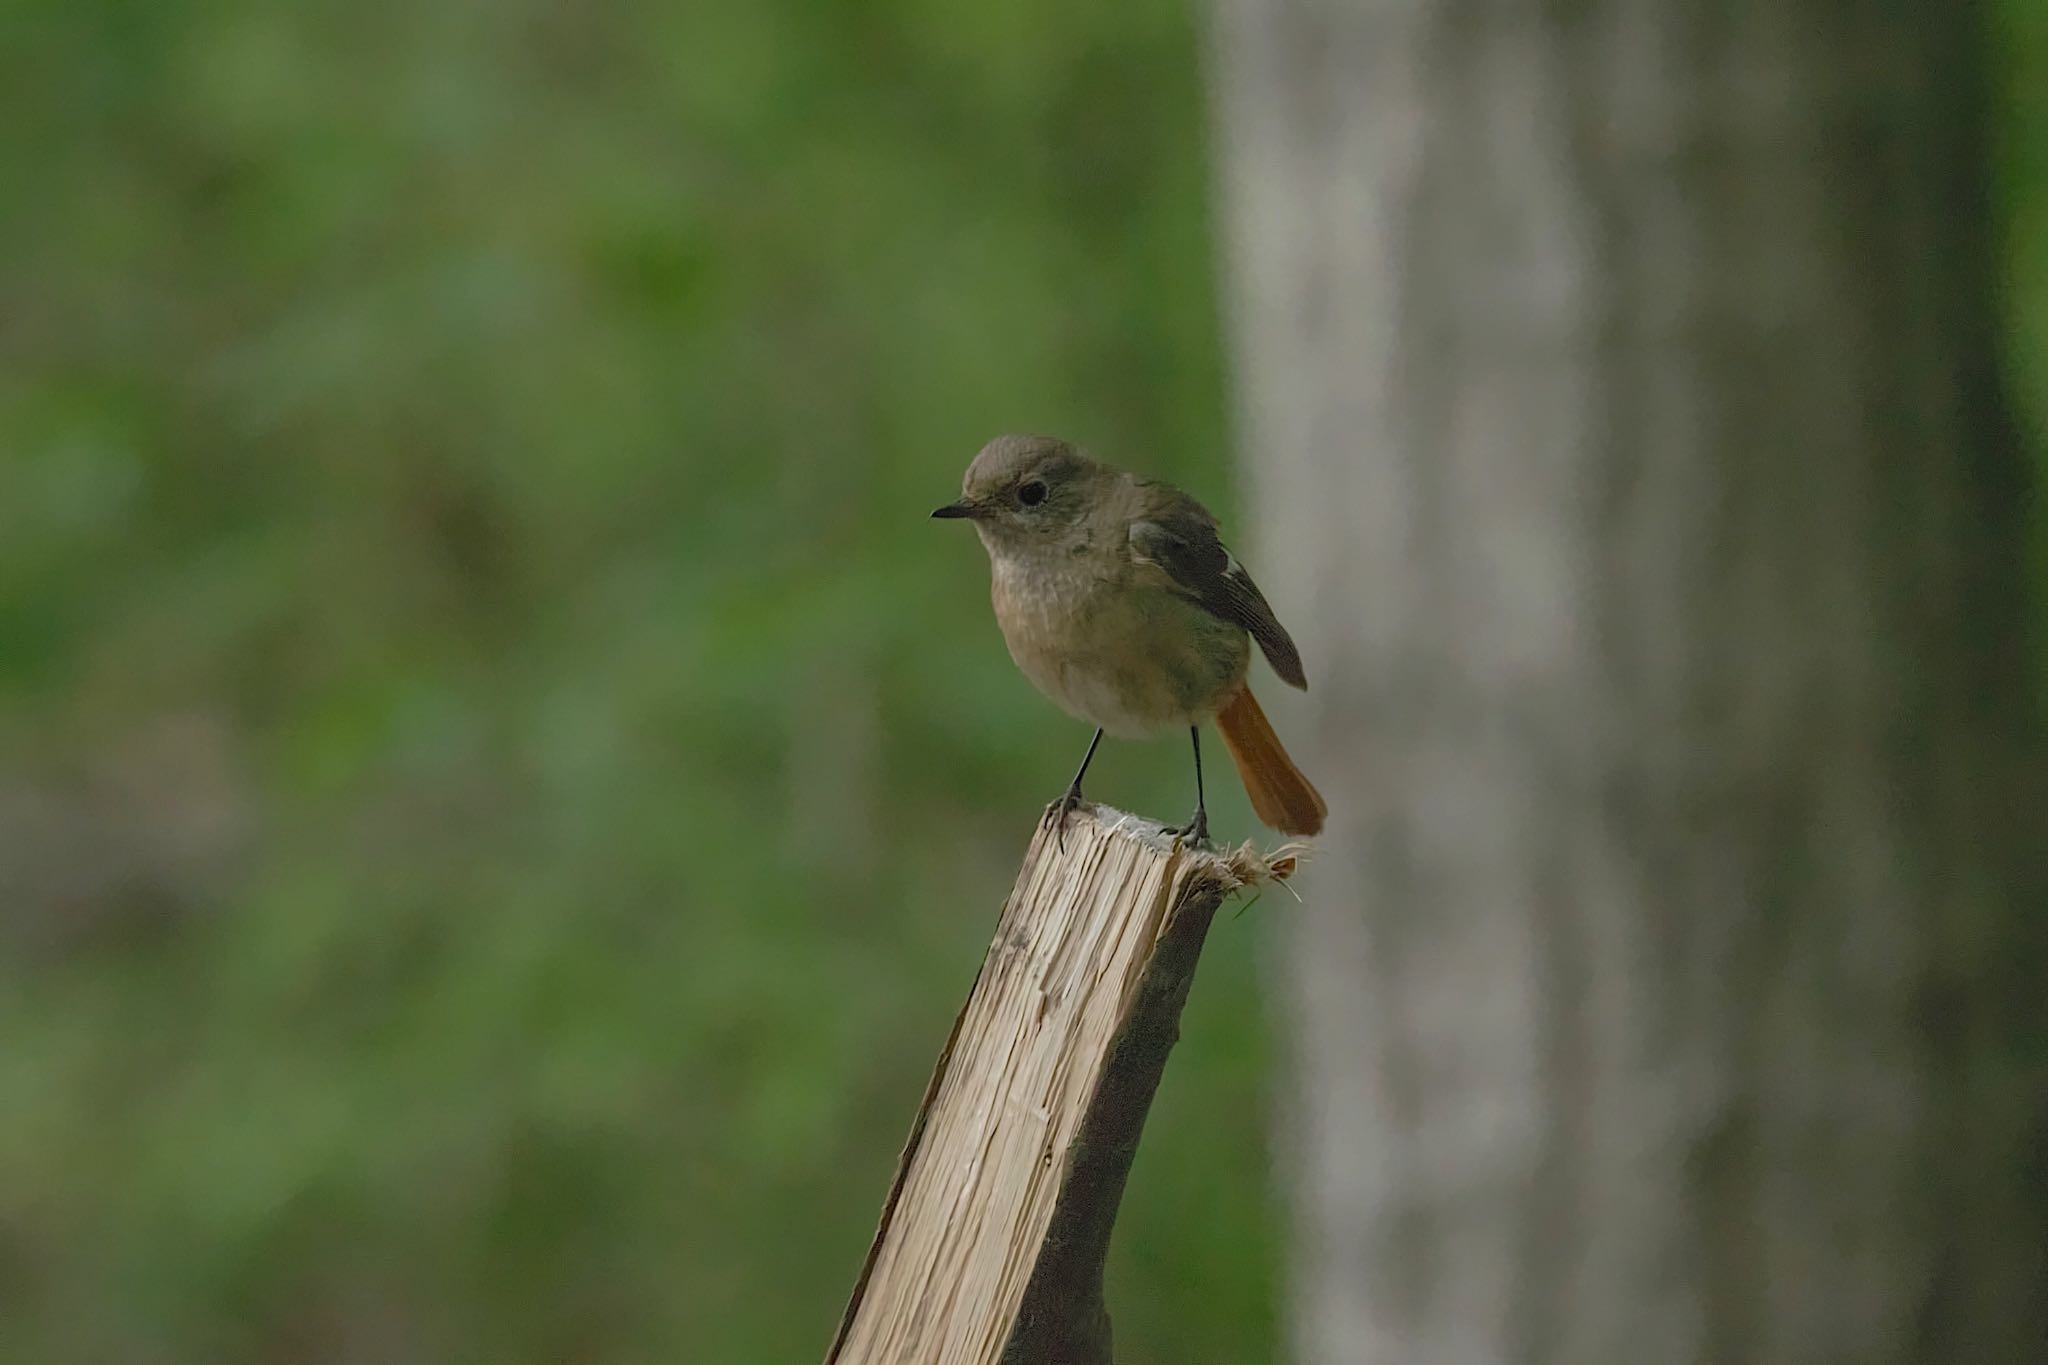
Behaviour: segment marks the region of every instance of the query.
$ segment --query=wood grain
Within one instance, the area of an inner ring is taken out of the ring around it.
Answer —
[[[983,965],[943,1051],[911,1132],[876,1235],[827,1360],[828,1365],[995,1365],[1003,1360],[1107,1365],[1110,1329],[1101,1294],[1101,1268],[1124,1183],[1214,911],[1233,891],[1290,873],[1292,859],[1269,860],[1246,847],[1228,856],[1188,849],[1160,835],[1156,824],[1086,804],[1068,821],[1063,850],[1043,822],[1030,846]]]

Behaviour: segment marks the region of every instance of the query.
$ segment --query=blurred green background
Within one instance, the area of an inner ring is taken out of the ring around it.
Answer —
[[[820,1358],[866,1246],[905,1128],[1040,805],[1062,786],[1088,737],[1014,674],[987,614],[984,559],[968,532],[924,520],[990,433],[1053,430],[1231,506],[1197,11],[1182,3],[409,4],[0,2],[0,926],[0,1360],[32,1362],[787,1362]],[[1264,1134],[1271,1043],[1255,967],[1285,896],[1219,926],[1126,1203],[1110,1292],[1122,1361],[1252,1363],[1278,1355],[1279,1267]],[[2048,399],[2048,13],[2007,0],[2004,164],[2019,380],[2037,414]],[[1111,746],[1090,786],[1103,799],[1180,819],[1191,799],[1181,745]],[[1219,782],[1218,828],[1251,830],[1241,794]]]

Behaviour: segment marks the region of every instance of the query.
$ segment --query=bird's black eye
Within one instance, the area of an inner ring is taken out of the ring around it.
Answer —
[[[1020,503],[1027,507],[1041,504],[1047,496],[1047,486],[1042,480],[1032,479],[1021,484],[1017,491],[1017,497]]]

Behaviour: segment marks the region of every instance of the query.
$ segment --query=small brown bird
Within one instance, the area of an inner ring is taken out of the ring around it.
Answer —
[[[1010,653],[1027,677],[1062,708],[1098,727],[1078,771],[1055,807],[1060,824],[1081,798],[1081,782],[1104,733],[1136,738],[1186,725],[1193,741],[1198,806],[1180,833],[1198,844],[1208,837],[1199,740],[1200,722],[1213,718],[1261,820],[1286,834],[1313,835],[1322,828],[1326,804],[1286,752],[1246,684],[1252,638],[1280,678],[1297,688],[1307,687],[1299,652],[1251,577],[1221,543],[1214,518],[1195,499],[1174,487],[1104,466],[1067,442],[1044,436],[1006,435],[987,443],[965,471],[961,499],[933,511],[932,517],[972,519],[991,560],[993,606]]]

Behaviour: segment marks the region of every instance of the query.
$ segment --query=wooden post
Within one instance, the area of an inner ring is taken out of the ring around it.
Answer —
[[[1291,874],[1293,857],[1265,858],[1247,846],[1227,855],[1188,849],[1140,818],[1084,804],[1067,823],[1063,850],[1046,821],[1033,839],[977,979],[944,1047],[910,1133],[875,1236],[826,1362],[833,1365],[1107,1365],[1112,1356],[1101,1274],[1125,1181],[1214,912],[1232,892]]]

